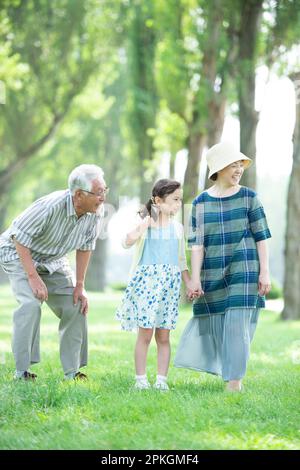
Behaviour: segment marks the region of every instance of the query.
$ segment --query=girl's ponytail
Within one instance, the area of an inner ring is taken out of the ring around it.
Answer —
[[[139,212],[138,212],[142,219],[143,217],[143,220],[146,216],[151,215],[151,208],[154,203],[153,200],[153,198],[150,198],[145,205],[141,208]]]

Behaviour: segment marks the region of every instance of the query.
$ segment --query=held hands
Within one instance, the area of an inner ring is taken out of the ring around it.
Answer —
[[[73,293],[73,297],[74,305],[78,305],[77,304],[79,300],[81,303],[81,312],[83,315],[87,315],[88,311],[88,299],[86,293],[82,284],[76,284],[76,286],[74,289]]]
[[[191,301],[204,295],[204,290],[203,292],[202,286],[200,280],[196,281],[190,280],[186,285],[186,294],[189,301]]]
[[[38,274],[39,273],[34,273],[28,277],[29,284],[35,297],[42,302],[46,300],[48,300],[48,293],[46,285]]]
[[[271,288],[271,283],[269,273],[270,272],[266,271],[260,273],[258,283],[258,292],[260,296],[262,296],[266,295],[270,292]]]

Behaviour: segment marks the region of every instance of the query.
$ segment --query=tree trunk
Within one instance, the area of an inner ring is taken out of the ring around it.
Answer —
[[[192,116],[192,120],[189,124],[188,151],[188,162],[184,180],[184,201],[189,202],[195,197],[199,190],[199,182],[200,164],[203,151],[206,144],[212,145],[220,141],[223,129],[225,113],[225,105],[226,101],[222,93],[224,82],[219,93],[215,89],[215,84],[218,73],[218,68],[219,50],[222,27],[222,22],[224,18],[224,13],[221,0],[215,0],[207,4],[207,37],[203,54],[202,69],[199,93],[206,97],[199,110],[199,99],[195,99],[198,108],[195,108]]]
[[[209,148],[220,141],[222,134],[225,120],[226,98],[222,95],[214,94],[209,104],[209,110],[207,128],[208,132],[207,135],[203,133],[197,133],[193,134],[191,130],[189,134],[188,141],[188,162],[185,174],[184,183],[184,198],[185,202],[190,202],[199,191],[199,178],[201,158],[204,149],[207,144]],[[204,187],[210,186],[206,176],[205,180]]]
[[[155,175],[152,181],[150,182],[145,179],[145,173],[146,169],[144,166],[145,160],[141,159],[139,164],[140,166],[139,176],[140,182],[139,195],[141,204],[145,204],[148,201],[152,194],[152,190],[153,184],[155,180]]]
[[[92,291],[103,292],[105,288],[106,284],[106,270],[107,248],[108,239],[98,239],[96,244],[96,248],[91,257],[86,277],[86,289]]]
[[[8,193],[4,193],[1,197],[0,202],[0,235],[6,228],[5,223],[7,211],[7,208],[9,200]]]
[[[210,104],[210,109],[209,113],[210,117],[208,137],[207,141],[208,147],[210,147],[221,141],[224,125],[225,120],[226,100],[225,96],[223,94],[219,96],[216,96],[214,100]]]
[[[132,94],[132,109],[130,119],[132,137],[136,143],[136,150],[139,168],[140,186],[140,198],[142,203],[149,199],[153,183],[155,176],[147,179],[146,173],[153,157],[153,135],[149,134],[149,129],[154,129],[156,125],[157,99],[154,67],[156,44],[156,37],[154,28],[146,26],[148,21],[153,21],[154,10],[152,0],[146,0],[143,2],[134,2],[133,15],[129,30],[129,48],[128,52],[129,58],[129,71],[131,80]]]
[[[220,142],[222,136],[224,125],[225,120],[226,102],[225,93],[223,89],[220,94],[215,96],[215,99],[210,103],[209,112],[210,119],[209,123],[207,143],[208,147],[209,148],[219,142]],[[213,184],[212,180],[208,179],[209,170],[207,167],[205,176],[203,189],[207,189]]]
[[[241,18],[238,67],[239,71],[238,88],[240,131],[240,147],[242,152],[254,160],[254,165],[244,173],[242,183],[255,189],[256,187],[256,168],[255,164],[256,148],[256,130],[259,116],[255,109],[255,83],[257,38],[260,31],[260,24],[262,13],[262,8],[263,0],[241,0]]]
[[[184,178],[184,202],[189,203],[197,195],[199,187],[199,178],[200,164],[201,158],[206,141],[206,135],[199,132],[198,133],[190,131],[188,138],[188,161],[186,170]]]
[[[170,179],[174,179],[175,177],[175,169],[176,157],[176,153],[171,153],[170,156],[169,171],[169,175]]]
[[[300,320],[300,243],[299,239],[300,227],[300,139],[300,103],[298,99],[296,106],[296,121],[293,139],[294,146],[292,171],[289,184],[287,210],[287,223],[285,245],[285,267],[284,290],[284,309],[282,313],[282,319],[295,319]],[[294,83],[296,93],[300,78],[300,72],[291,77]]]

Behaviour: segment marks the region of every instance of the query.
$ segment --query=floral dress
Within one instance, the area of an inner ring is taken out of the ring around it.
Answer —
[[[177,322],[181,280],[181,273],[178,261],[178,239],[172,222],[167,227],[155,228],[148,228],[147,234],[141,259],[125,291],[121,306],[117,310],[116,317],[121,323],[122,330],[134,330],[139,327],[144,328],[152,328],[175,329]]]

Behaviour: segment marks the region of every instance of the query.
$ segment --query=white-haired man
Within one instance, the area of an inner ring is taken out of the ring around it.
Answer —
[[[108,190],[105,183],[103,170],[95,165],[80,165],[73,170],[69,177],[69,189],[52,193],[37,200],[14,220],[9,228],[0,237],[0,264],[9,277],[13,293],[19,305],[13,315],[13,335],[12,348],[16,365],[15,378],[35,381],[36,375],[28,371],[29,365],[40,362],[40,348],[39,341],[41,306],[44,300],[59,319],[60,355],[62,365],[66,379],[85,379],[86,375],[78,370],[87,364],[87,325],[86,316],[88,309],[88,302],[84,288],[85,276],[91,253],[95,246],[99,232],[104,200]],[[65,255],[76,249],[76,282]]]

